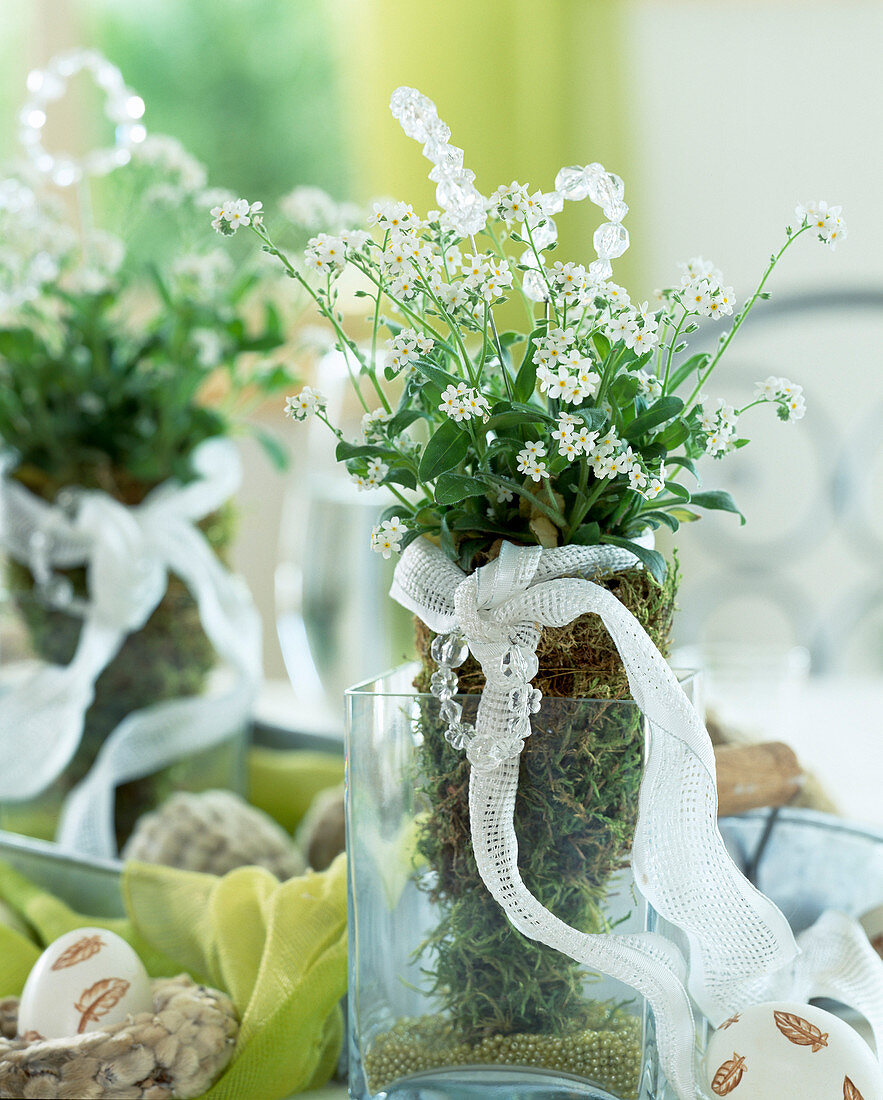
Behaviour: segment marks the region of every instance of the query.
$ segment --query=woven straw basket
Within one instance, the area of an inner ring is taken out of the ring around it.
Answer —
[[[0,1002],[0,1098],[38,1098],[44,1100],[123,1100],[129,1098],[164,1100],[174,1097],[187,1100],[205,1092],[230,1061],[238,1029],[234,1007],[226,995],[194,983],[188,976],[153,981],[154,1011],[130,1017],[126,1023],[98,1029],[72,1039],[27,1041],[16,1038],[19,999],[13,997]]]

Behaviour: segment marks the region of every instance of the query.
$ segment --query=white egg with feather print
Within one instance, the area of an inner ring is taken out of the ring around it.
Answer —
[[[708,1043],[704,1060],[703,1084],[708,1098],[730,1097],[734,1100],[883,1100],[883,1071],[872,1050],[859,1033],[844,1020],[817,1006],[796,1002],[771,1002],[751,1006],[734,1014],[713,1032]]]
[[[149,977],[138,955],[126,941],[114,933],[102,928],[86,927],[73,930],[54,941],[41,955],[30,972],[20,999],[18,1022],[19,1038],[40,1039],[68,1038],[109,1025],[123,1023],[128,1016],[153,1011],[153,1002]]]

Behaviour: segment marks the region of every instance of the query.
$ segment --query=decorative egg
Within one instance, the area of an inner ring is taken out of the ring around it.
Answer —
[[[150,981],[142,963],[130,945],[116,934],[101,928],[87,927],[71,931],[53,942],[38,959],[28,976],[19,1004],[18,1033],[21,1038],[42,1039],[67,1038],[105,1026],[124,1022],[127,1016],[152,1011],[153,1003]]]
[[[772,1002],[752,1006],[735,1014],[711,1035],[704,1058],[704,1079],[712,1097],[732,1096],[734,1100],[883,1100],[883,1071],[866,1042],[849,1024],[823,1009],[796,1002]]]

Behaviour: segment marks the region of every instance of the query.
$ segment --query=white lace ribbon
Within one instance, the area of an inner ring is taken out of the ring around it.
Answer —
[[[238,454],[230,440],[208,440],[193,452],[194,480],[184,486],[172,480],[153,490],[140,505],[129,508],[100,491],[70,491],[54,504],[42,501],[9,477],[0,478],[0,544],[12,556],[31,568],[43,592],[62,591],[57,606],[83,616],[83,625],[73,659],[66,667],[45,665],[0,696],[0,800],[21,801],[40,795],[65,769],[81,742],[85,713],[93,699],[96,679],[118,651],[127,635],[142,628],[162,598],[171,572],[182,580],[196,600],[203,629],[221,658],[232,667],[236,683],[222,693],[160,703],[129,715],[106,740],[91,771],[67,799],[58,836],[61,845],[98,856],[113,856],[113,792],[117,784],[147,775],[177,759],[220,743],[247,722],[260,675],[261,639],[259,619],[246,587],[223,567],[195,523],[217,509],[236,491],[242,475]],[[56,571],[86,565],[88,601],[72,601]]]
[[[397,567],[391,595],[438,633],[459,632],[482,667],[485,679],[474,736],[464,738],[470,764],[470,818],[473,845],[480,876],[516,929],[638,990],[653,1007],[662,1069],[681,1100],[695,1098],[693,1017],[687,988],[712,1024],[788,985],[790,992],[835,988],[855,995],[856,1007],[880,1023],[883,989],[879,974],[869,983],[834,980],[854,954],[844,933],[834,947],[830,934],[813,942],[824,944],[797,974],[798,949],[784,915],[743,877],[730,858],[718,830],[714,754],[705,728],[665,661],[636,619],[611,593],[585,577],[636,566],[635,556],[612,547],[519,548],[504,542],[498,559],[468,577],[427,539],[417,539],[405,551]],[[518,870],[518,845],[513,822],[521,747],[531,728],[522,700],[537,669],[535,651],[543,626],[563,626],[588,611],[600,615],[622,658],[633,698],[649,721],[650,737],[632,854],[635,882],[655,910],[684,934],[689,947],[689,969],[675,944],[657,933],[585,935],[557,918],[526,889]],[[828,972],[821,977],[817,959],[824,957]]]

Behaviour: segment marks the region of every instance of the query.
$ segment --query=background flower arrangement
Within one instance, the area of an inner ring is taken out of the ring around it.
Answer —
[[[138,507],[162,483],[187,484],[206,473],[193,460],[203,443],[250,428],[280,468],[287,455],[276,439],[246,419],[253,407],[292,384],[286,333],[297,316],[298,299],[279,302],[280,273],[263,257],[244,258],[239,266],[199,228],[193,212],[204,203],[226,202],[226,192],[208,189],[205,169],[174,138],[147,134],[132,118],[144,112],[144,103],[123,85],[119,70],[90,50],[61,55],[28,78],[32,99],[22,111],[22,142],[31,159],[0,181],[0,423],[4,476],[74,517],[82,493],[96,490],[129,507]],[[5,826],[51,837],[65,795],[88,773],[108,735],[133,712],[151,704],[200,693],[218,656],[202,629],[196,601],[174,574],[165,595],[142,628],[131,634],[97,680],[80,747],[64,773],[36,802],[1,807]],[[95,598],[86,567],[46,569],[35,540],[32,553],[9,557],[6,579],[35,655],[57,667],[69,664],[82,638],[83,613]],[[45,152],[40,134],[49,102],[63,95],[66,79],[85,69],[108,94],[107,116],[126,115],[125,142],[89,153],[79,160]],[[239,749],[226,743],[222,748],[175,764],[151,780],[123,783],[117,794],[117,841],[123,842],[138,815],[177,785],[238,783]],[[223,558],[234,530],[234,510],[226,504],[199,521],[210,546]],[[307,240],[292,219],[293,240]]]

